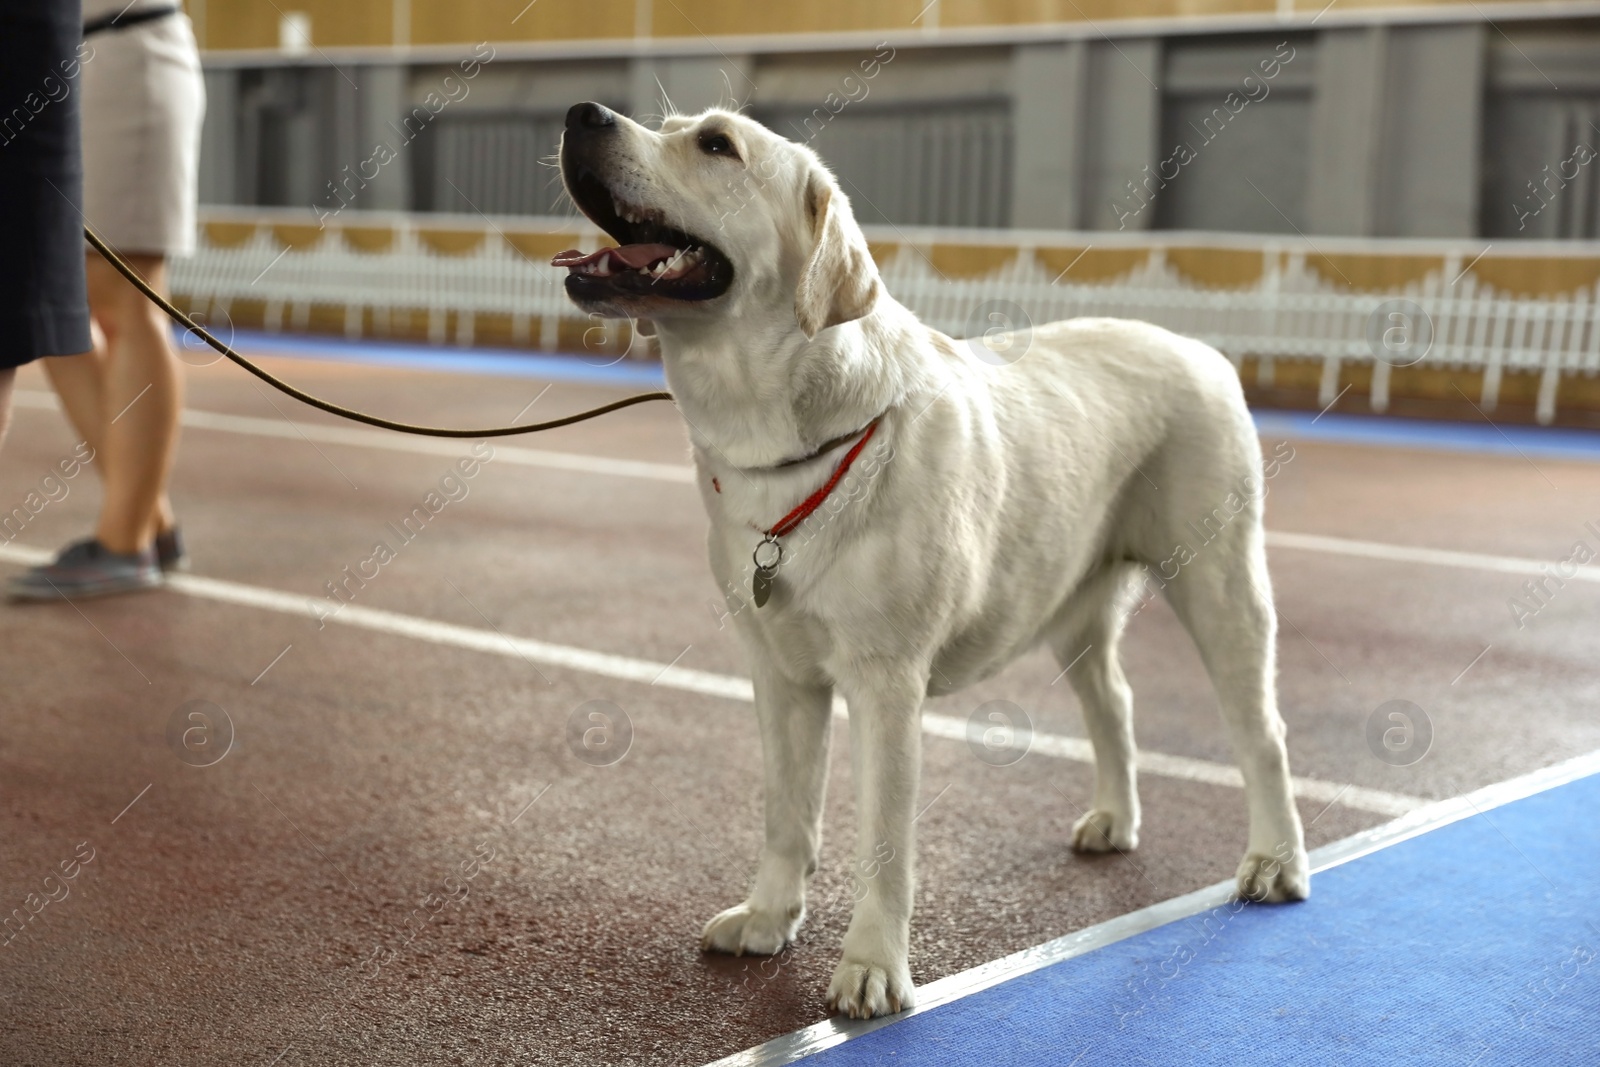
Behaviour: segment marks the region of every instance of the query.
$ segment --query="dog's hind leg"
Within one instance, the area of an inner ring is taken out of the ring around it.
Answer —
[[[1129,607],[1127,593],[1136,572],[1131,564],[1112,564],[1093,577],[1074,595],[1071,624],[1053,644],[1055,656],[1079,699],[1086,728],[1095,753],[1095,783],[1092,807],[1078,818],[1073,827],[1072,848],[1083,852],[1126,851],[1137,847],[1141,815],[1138,797],[1132,712],[1132,693],[1119,663],[1118,646]]]
[[[1259,513],[1246,510],[1194,552],[1194,556],[1164,591],[1196,644],[1216,690],[1224,722],[1243,775],[1249,811],[1249,847],[1236,875],[1240,896],[1262,901],[1300,900],[1310,896],[1310,873],[1301,824],[1293,796],[1285,739],[1286,727],[1277,709],[1275,689],[1276,622]]]
[[[758,657],[754,674],[755,704],[760,728],[765,769],[765,842],[751,895],[742,903],[715,916],[703,929],[702,948],[738,954],[776,954],[793,938],[805,916],[805,881],[815,871],[820,844],[822,804],[825,792],[832,697],[832,687],[797,684]]]

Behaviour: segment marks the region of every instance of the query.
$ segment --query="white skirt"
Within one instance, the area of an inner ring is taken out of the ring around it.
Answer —
[[[93,52],[81,65],[84,213],[90,225],[117,251],[177,256],[194,251],[199,153],[205,102],[204,80],[189,18],[181,12],[124,29],[99,32],[86,39]]]

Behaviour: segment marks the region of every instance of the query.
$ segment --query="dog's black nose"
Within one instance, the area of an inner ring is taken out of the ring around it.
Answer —
[[[596,129],[616,126],[616,116],[611,110],[595,102],[584,102],[575,105],[568,110],[565,121],[565,129],[570,130]]]

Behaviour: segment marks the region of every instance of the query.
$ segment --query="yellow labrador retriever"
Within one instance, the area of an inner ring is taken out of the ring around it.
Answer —
[[[1001,366],[924,324],[886,292],[845,194],[815,154],[743,116],[719,110],[668,118],[655,132],[592,102],[568,111],[559,158],[572,200],[619,247],[557,255],[570,297],[585,311],[643,320],[657,331],[667,379],[689,427],[710,529],[709,555],[751,662],[765,766],[765,844],[749,898],[708,921],[703,946],[728,953],[775,953],[793,938],[805,915],[806,883],[817,866],[832,696],[847,701],[857,805],[856,901],[827,997],[831,1009],[866,1018],[912,1007],[916,995],[908,965],[922,700],[985,679],[1042,642],[1070,672],[1097,760],[1093,804],[1073,829],[1076,850],[1134,849],[1140,822],[1129,689],[1116,654],[1132,591],[1148,566],[1202,654],[1246,783],[1250,831],[1237,879],[1240,894],[1267,902],[1306,898],[1310,877],[1274,692],[1275,617],[1263,544],[1261,450],[1234,369],[1214,348],[1144,323],[1097,318],[1054,323],[1013,338],[1023,358]]]

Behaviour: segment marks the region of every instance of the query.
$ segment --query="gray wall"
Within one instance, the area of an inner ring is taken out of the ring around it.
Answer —
[[[904,47],[863,79],[860,65],[873,51],[525,61],[498,57],[418,133],[405,117],[453,72],[452,66],[372,62],[210,69],[201,186],[205,202],[313,206],[547,214],[567,211],[551,166],[569,104],[591,98],[642,117],[732,103],[786,135],[809,142],[830,162],[865,222],[1097,230],[1193,229],[1368,236],[1600,237],[1600,89],[1600,18],[1559,24],[1342,25],[1314,30],[1037,42],[979,47]],[[832,92],[852,97],[836,114],[819,110]],[[372,165],[379,144],[396,150],[392,162]]]
[[[1398,28],[1375,26],[1322,33],[1311,127],[1313,139],[1307,222],[1313,232],[1330,234],[1464,237],[1476,233],[1486,48],[1483,25]]]
[[[1593,154],[1600,151],[1600,60],[1587,40],[1571,35],[1547,34],[1520,41],[1517,50],[1492,37],[1487,56],[1490,93],[1485,113],[1484,136],[1489,149],[1484,154],[1479,220],[1480,234],[1497,238],[1600,238],[1600,159]]]
[[[835,172],[861,223],[1003,227],[1010,223],[1012,131],[1008,100],[935,102],[924,104],[874,104],[869,100],[820,122],[813,110],[795,106],[751,109],[751,115],[779,133],[812,146]]]
[[[1306,229],[1312,139],[1310,125],[1317,58],[1317,40],[1304,34],[1242,41],[1194,41],[1169,43],[1166,52],[1162,133],[1156,178],[1167,183],[1155,196],[1155,224],[1158,228],[1275,232]]]

